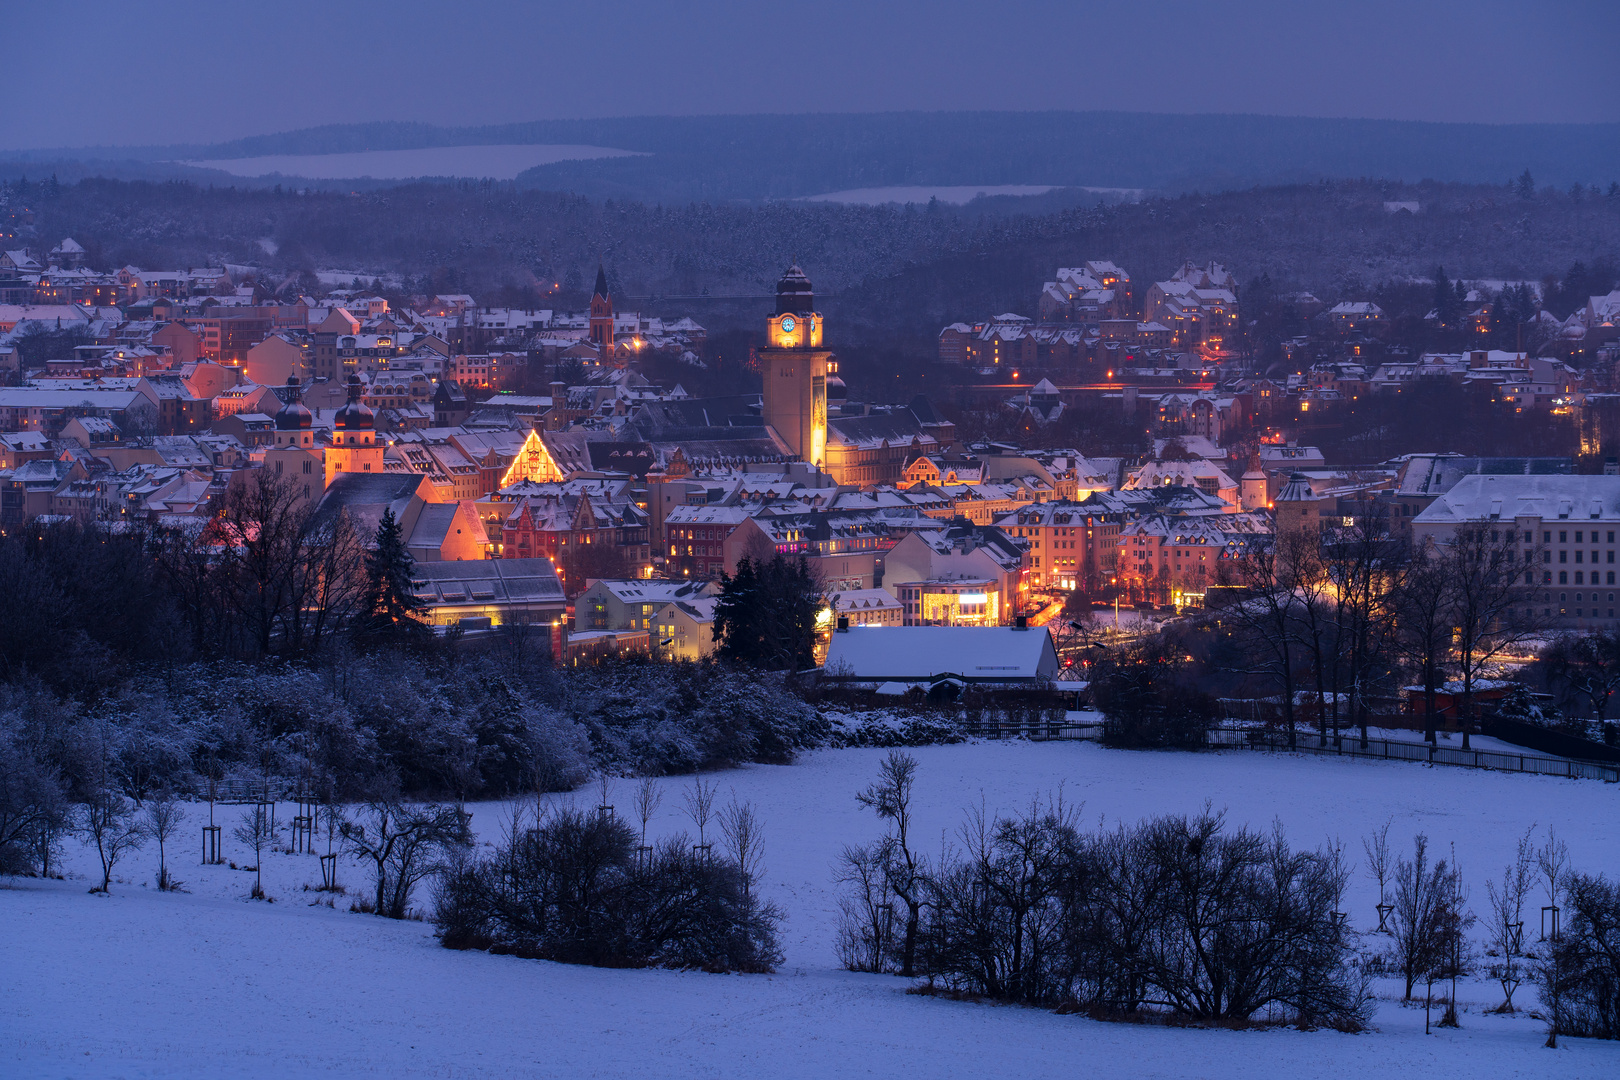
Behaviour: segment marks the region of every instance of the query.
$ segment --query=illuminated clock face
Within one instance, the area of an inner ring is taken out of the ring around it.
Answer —
[[[791,315],[785,315],[781,321],[781,328],[784,333],[791,334],[796,330],[796,319]]]

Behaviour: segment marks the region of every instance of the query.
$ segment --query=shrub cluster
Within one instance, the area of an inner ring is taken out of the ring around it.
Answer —
[[[827,714],[830,721],[829,744],[840,747],[875,747],[886,748],[963,742],[967,737],[958,722],[948,713],[921,711],[898,711],[885,709],[869,712],[834,712]]]
[[[561,808],[546,813],[532,827],[516,828],[489,858],[468,863],[446,877],[440,885],[435,922],[439,939],[448,948],[483,949],[535,958],[612,967],[655,966],[764,973],[781,961],[777,941],[778,910],[755,896],[753,874],[737,861],[679,834],[652,845],[637,845],[637,833],[614,812]]]
[[[1354,935],[1339,912],[1347,873],[1337,851],[1294,851],[1282,834],[1227,829],[1217,813],[1163,817],[1109,831],[1084,831],[1074,810],[1056,802],[995,819],[975,812],[961,832],[961,843],[930,865],[902,839],[908,797],[876,788],[862,799],[896,824],[896,832],[874,847],[846,850],[840,947],[846,967],[925,976],[953,991],[1110,1017],[1157,1013],[1210,1022],[1277,1020],[1355,1030],[1366,1024],[1369,993],[1353,958]]]
[[[1574,874],[1568,878],[1565,895],[1568,920],[1554,947],[1535,971],[1536,982],[1555,1033],[1620,1040],[1620,887],[1601,876]]]

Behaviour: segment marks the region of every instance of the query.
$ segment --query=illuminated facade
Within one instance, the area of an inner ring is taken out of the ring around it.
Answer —
[[[500,482],[499,487],[504,488],[523,481],[531,481],[539,483],[552,483],[564,481],[564,476],[537,432],[531,430]]]
[[[1000,598],[997,582],[991,579],[965,580],[909,582],[895,587],[900,601],[902,624],[909,626],[969,626],[994,627],[1000,624]]]
[[[763,382],[763,419],[798,457],[819,467],[825,464],[827,435],[829,351],[823,348],[824,319],[815,310],[811,284],[798,266],[792,266],[778,283],[776,311],[768,320],[768,346],[759,351]]]
[[[325,480],[328,487],[336,474],[346,472],[383,473],[385,446],[377,440],[374,412],[361,401],[362,389],[358,374],[351,374],[348,383],[348,402],[334,417],[332,443],[325,453]]]

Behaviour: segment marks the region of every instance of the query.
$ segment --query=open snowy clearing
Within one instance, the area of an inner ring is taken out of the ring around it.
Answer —
[[[635,156],[639,152],[587,145],[535,144],[440,147],[416,149],[304,155],[273,155],[247,158],[182,161],[178,164],[221,170],[235,176],[252,177],[278,175],[311,179],[407,179],[426,176],[440,176],[510,180],[527,169],[563,161]]]
[[[1462,986],[1463,1028],[1424,1037],[1422,1011],[1382,1000],[1371,1033],[1185,1030],[1106,1024],[1034,1010],[906,996],[904,979],[841,972],[834,961],[832,863],[842,845],[877,837],[879,823],[852,798],[871,778],[883,750],[841,750],[806,754],[799,764],[716,774],[722,796],[752,800],[765,820],[767,891],[786,911],[783,970],[773,977],[592,969],[439,949],[426,923],[398,923],[309,904],[323,895],[302,890],[320,876],[313,856],[270,856],[264,882],[276,904],[245,901],[252,874],[196,864],[197,806],[171,861],[190,894],[160,894],[150,888],[157,852],[144,849],[118,868],[111,897],[87,895],[95,855],[73,847],[69,882],[0,881],[0,964],[8,992],[0,1000],[0,1075],[119,1076],[835,1076],[1031,1077],[1052,1075],[1361,1077],[1399,1072],[1437,1076],[1620,1076],[1620,1044],[1568,1039],[1559,1051],[1544,1050],[1541,1022],[1482,1014],[1500,992],[1482,979]],[[953,834],[969,804],[1008,809],[1058,788],[1094,822],[1198,810],[1207,798],[1235,824],[1283,822],[1296,845],[1340,837],[1360,863],[1360,838],[1392,816],[1391,842],[1404,851],[1417,830],[1461,859],[1477,913],[1486,911],[1484,877],[1497,872],[1526,826],[1555,824],[1580,870],[1620,870],[1616,785],[1405,764],[1238,752],[1203,754],[1110,751],[1091,744],[1008,742],[917,749],[919,836]],[[653,832],[687,829],[680,798],[691,779],[671,777]],[[1358,870],[1349,900],[1352,922],[1364,930],[1376,923],[1374,885]],[[497,832],[510,806],[477,804],[473,824],[486,838]],[[228,835],[241,808],[220,808],[227,857],[243,863],[243,848]],[[361,869],[347,864],[340,876],[353,895],[364,887]],[[624,813],[632,782],[621,781],[608,796]],[[570,797],[593,806],[594,786]]]

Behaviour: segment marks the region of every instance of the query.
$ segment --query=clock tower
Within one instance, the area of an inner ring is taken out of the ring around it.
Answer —
[[[768,320],[768,346],[758,351],[763,378],[763,419],[799,458],[820,467],[825,464],[827,413],[827,385],[831,352],[823,348],[823,317],[814,311],[813,287],[801,269],[795,264],[779,280],[775,313]]]

